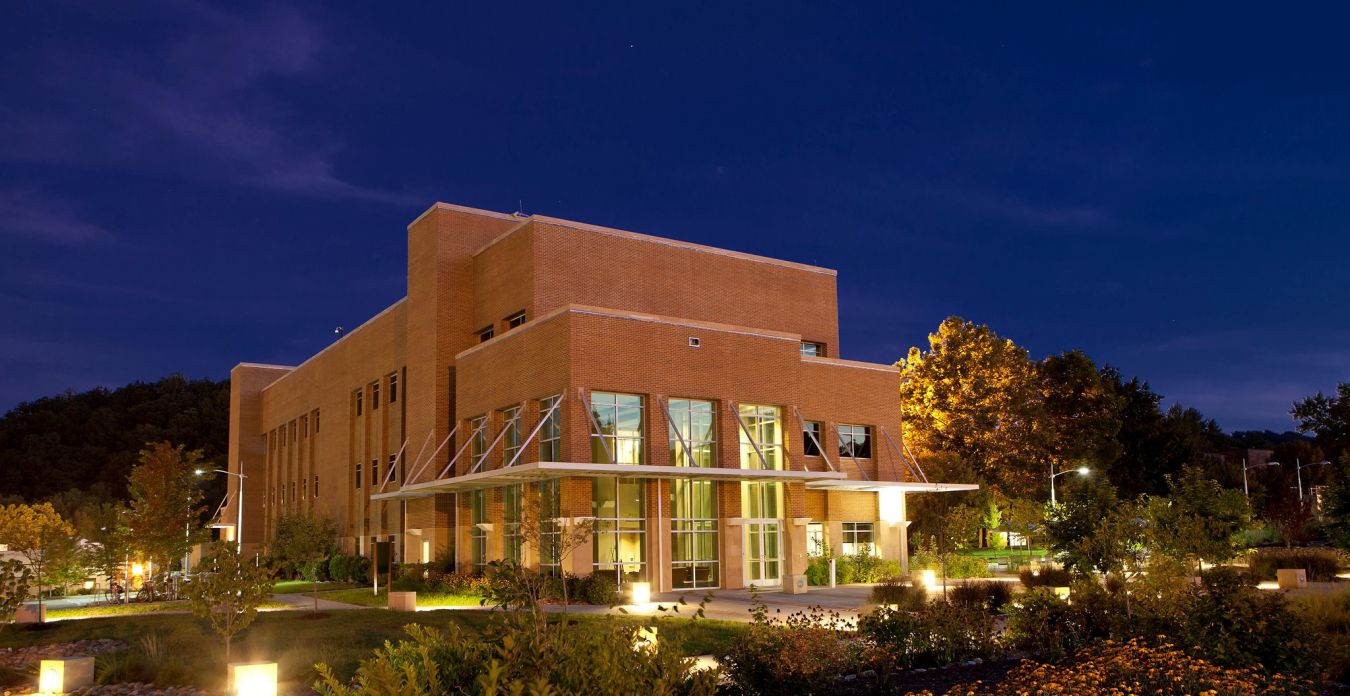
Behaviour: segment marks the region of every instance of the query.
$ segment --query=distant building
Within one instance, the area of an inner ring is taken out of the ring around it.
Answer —
[[[896,367],[840,359],[835,272],[827,269],[541,216],[522,217],[436,203],[408,227],[408,294],[298,367],[242,363],[232,370],[228,467],[245,475],[242,538],[246,551],[273,534],[272,519],[290,507],[328,514],[337,522],[346,552],[369,554],[374,542],[393,542],[397,559],[408,563],[451,557],[462,570],[480,569],[491,559],[512,558],[543,571],[610,574],[618,581],[647,581],[655,592],[679,588],[770,586],[805,572],[810,544],[848,554],[869,544],[883,556],[907,561],[905,493],[977,488],[928,482],[903,445]],[[521,506],[534,499],[561,525],[592,517],[596,533],[564,564],[523,544],[516,521]],[[231,498],[219,525],[233,528],[238,510],[238,477],[230,477]]]
[[[1270,462],[1274,454],[1274,450],[1258,449],[1238,449],[1212,453],[1206,455],[1222,464],[1231,463],[1244,463],[1248,466],[1264,465]]]

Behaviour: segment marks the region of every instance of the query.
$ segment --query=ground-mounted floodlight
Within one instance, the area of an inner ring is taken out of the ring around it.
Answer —
[[[278,696],[277,684],[278,676],[277,663],[269,661],[230,663],[227,667],[227,692],[234,696]]]

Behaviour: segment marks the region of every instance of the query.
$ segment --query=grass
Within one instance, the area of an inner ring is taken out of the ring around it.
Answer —
[[[322,593],[321,598],[339,602],[369,607],[379,608],[388,607],[388,591],[383,588],[378,596],[374,595],[370,588],[364,589],[349,589]],[[480,606],[481,595],[441,594],[432,594],[419,592],[417,596],[417,606],[423,607]]]
[[[62,619],[151,614],[166,612],[191,612],[191,605],[186,599],[177,601],[146,603],[137,603],[48,610],[47,616],[52,619]],[[280,602],[270,601],[264,603],[260,608],[267,609],[290,609],[291,605]]]
[[[314,586],[312,582],[301,580],[295,580],[291,581],[281,581],[274,584],[273,591],[278,594],[287,593],[312,594]],[[345,589],[354,587],[351,583],[331,582],[320,582],[317,589],[321,592],[325,591]]]
[[[415,616],[381,609],[337,610],[312,620],[304,612],[273,612],[259,614],[249,628],[235,638],[230,662],[265,660],[278,661],[281,694],[307,690],[317,677],[313,664],[325,661],[341,679],[351,679],[360,662],[385,643],[407,637],[403,627],[411,622],[438,628],[455,622],[471,635],[479,634],[488,621],[488,610],[430,611]],[[0,648],[106,638],[126,641],[134,659],[104,659],[99,666],[100,675],[110,668],[126,670],[122,678],[157,682],[161,685],[189,685],[212,691],[223,691],[226,661],[222,639],[201,620],[190,615],[147,614],[54,623],[47,630],[27,631],[12,625],[0,627]],[[662,621],[660,630],[667,641],[687,656],[715,652],[748,628],[746,624],[731,621],[670,619]],[[575,616],[576,621],[636,621],[632,617]]]
[[[995,558],[1006,558],[1010,556],[1010,552],[1008,548],[998,549],[986,548],[988,549],[964,549],[956,551],[956,554],[990,559]],[[1048,555],[1048,550],[1043,548],[1037,548],[1033,547],[1030,554],[1032,558],[1039,558]],[[1025,559],[1027,556],[1027,551],[1021,547],[1011,550],[1011,555],[1019,559]]]

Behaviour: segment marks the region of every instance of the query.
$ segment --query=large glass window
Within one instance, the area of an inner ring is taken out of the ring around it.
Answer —
[[[715,410],[713,402],[695,400],[671,399],[668,406],[671,418],[670,427],[670,460],[673,466],[692,466],[710,468],[716,466]]]
[[[755,519],[778,519],[783,517],[783,490],[781,484],[773,482],[742,482],[742,516]]]
[[[481,489],[469,492],[470,500],[470,562],[475,573],[482,573],[486,563],[487,541],[487,533],[480,525],[487,522],[486,491]]]
[[[641,397],[633,395],[594,392],[590,395],[592,412],[596,423],[592,425],[592,455],[594,463],[643,464],[643,409]],[[599,433],[593,431],[598,423]]]
[[[873,522],[843,522],[841,551],[845,555],[853,555],[861,552],[870,555],[876,555],[877,551],[874,544]]]
[[[561,483],[559,479],[543,480],[539,485],[540,505],[540,537],[539,560],[541,573],[556,576],[560,574],[561,568],[559,557],[562,529],[558,519],[562,517],[561,506]]]
[[[553,409],[561,398],[560,394],[540,399],[540,418],[545,420],[539,431],[540,451],[540,462],[560,462],[560,426],[561,408]],[[548,415],[552,408],[552,414]]]
[[[871,459],[871,444],[870,430],[869,426],[845,425],[838,425],[840,435],[839,452],[841,457],[851,457],[859,459]]]
[[[715,482],[689,479],[673,479],[671,483],[671,535],[673,588],[680,589],[717,587],[719,583],[717,509]]]
[[[503,552],[505,558],[518,562],[522,561],[522,538],[520,533],[521,525],[520,521],[522,510],[523,487],[520,483],[503,487]]]
[[[470,471],[481,471],[481,464],[487,456],[487,449],[486,416],[481,416],[470,420]]]
[[[503,456],[502,465],[505,466],[514,461],[522,446],[522,435],[520,426],[521,406],[515,406],[502,411],[504,433],[502,437],[503,447]]]
[[[781,422],[781,408],[774,406],[740,404],[738,415],[744,427],[740,429],[741,451],[741,469],[762,469],[783,470],[783,444]]]
[[[820,557],[826,555],[826,545],[824,523],[808,523],[806,535],[807,556]]]
[[[594,572],[610,574],[617,583],[645,580],[645,503],[644,480],[635,478],[607,478],[593,478],[594,554]]]
[[[804,445],[804,452],[805,456],[821,456],[821,447],[823,443],[821,423],[817,422],[805,422],[803,433]]]

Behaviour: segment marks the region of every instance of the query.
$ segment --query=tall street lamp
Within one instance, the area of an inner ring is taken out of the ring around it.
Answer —
[[[1304,468],[1308,468],[1314,466],[1321,466],[1330,465],[1329,461],[1312,462],[1306,465],[1300,464],[1298,459],[1296,459],[1296,473],[1298,482],[1299,498],[1300,502],[1302,501],[1304,496],[1301,481],[1301,470]]]
[[[237,522],[235,532],[238,552],[242,555],[242,519],[243,513],[242,500],[244,480],[248,477],[240,473],[236,473],[225,470],[215,469],[211,473],[221,473],[239,478],[239,490],[236,498],[237,510]],[[208,472],[198,469],[195,473],[200,476]],[[242,460],[240,464],[242,470]]]
[[[1054,478],[1070,473],[1075,470],[1067,470],[1056,473],[1053,460],[1051,463],[1050,487],[1051,493],[1051,502],[1052,506],[1056,505],[1056,495]],[[1086,476],[1090,473],[1090,469],[1086,467],[1081,467],[1076,470],[1080,475]]]
[[[1254,463],[1250,465],[1247,464],[1247,461],[1244,457],[1243,462],[1244,494],[1249,498],[1247,470],[1263,466],[1280,466],[1280,462]]]

